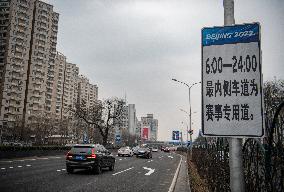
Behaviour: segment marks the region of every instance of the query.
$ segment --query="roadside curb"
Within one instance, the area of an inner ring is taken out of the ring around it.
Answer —
[[[181,165],[182,161],[182,157],[183,156],[179,155],[180,157],[180,161],[175,173],[173,180],[169,189],[168,192],[173,192],[175,188],[177,180]]]

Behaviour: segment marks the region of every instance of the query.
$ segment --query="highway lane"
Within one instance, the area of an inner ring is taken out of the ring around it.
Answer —
[[[178,164],[180,160],[180,156],[174,153],[154,152],[152,159],[145,159],[133,157],[117,157],[115,153],[116,159],[115,171],[109,171],[106,169],[102,174],[97,175],[85,170],[78,170],[73,174],[68,174],[65,169],[65,157],[63,156],[32,158],[27,158],[22,160],[10,161],[0,161],[0,192],[9,191],[66,191],[70,192],[75,191],[134,191],[152,191],[163,192],[168,191]]]

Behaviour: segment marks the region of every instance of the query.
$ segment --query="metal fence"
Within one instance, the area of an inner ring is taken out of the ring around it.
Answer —
[[[284,103],[283,101],[275,111],[270,111],[270,114],[266,114],[266,137],[262,139],[243,139],[243,161],[245,181],[245,190],[251,192],[284,192],[284,113]],[[218,192],[225,191],[230,191],[229,155],[229,144],[227,138],[203,138],[193,149],[192,161],[195,163],[200,175],[207,183],[210,191]]]

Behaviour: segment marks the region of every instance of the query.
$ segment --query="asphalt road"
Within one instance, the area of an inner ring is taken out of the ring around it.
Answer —
[[[25,191],[33,191],[37,192],[44,191],[66,191],[70,192],[77,191],[92,191],[101,192],[105,191],[112,192],[118,191],[123,192],[143,191],[144,192],[167,192],[169,189],[180,160],[180,156],[174,153],[153,152],[153,159],[144,159],[133,157],[117,157],[116,154],[112,154],[116,157],[115,171],[104,170],[102,174],[97,175],[85,170],[78,170],[72,174],[68,174],[65,169],[65,156],[58,156],[42,157],[28,158],[13,160],[4,160],[0,161],[0,192]]]

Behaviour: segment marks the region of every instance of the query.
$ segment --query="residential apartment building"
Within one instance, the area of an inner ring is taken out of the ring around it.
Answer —
[[[57,52],[55,60],[55,65],[53,66],[51,65],[49,69],[47,80],[47,90],[51,89],[48,93],[47,91],[46,93],[46,106],[47,112],[50,112],[50,114],[54,114],[56,118],[61,119],[62,117],[63,103],[63,99],[64,89],[66,82],[65,76],[66,64],[66,56],[61,53]],[[52,93],[50,96],[50,91]]]
[[[67,62],[66,65],[64,75],[64,86],[63,103],[63,107],[61,111],[62,115],[63,118],[65,119],[72,116],[73,113],[71,109],[70,111],[70,108],[75,109],[75,106],[77,102],[78,96],[78,90],[79,72],[79,68],[76,64],[70,63]]]
[[[0,101],[1,105],[0,116],[0,123],[7,122],[13,122],[17,120],[27,119],[30,115],[37,114],[41,112],[51,111],[51,105],[48,101],[48,97],[52,97],[52,88],[54,85],[54,75],[56,51],[56,47],[58,24],[59,14],[53,11],[53,6],[37,0],[2,0],[0,3],[0,38],[1,43],[0,52],[0,78],[1,82],[0,89]]]
[[[36,1],[35,4],[31,42],[31,46],[29,64],[29,73],[27,84],[27,89],[25,101],[25,109],[26,121],[29,116],[35,115],[41,113],[51,112],[51,103],[49,102],[46,104],[47,101],[51,101],[53,89],[55,83],[55,68],[56,50],[57,38],[58,24],[59,14],[53,11],[53,6],[46,3],[40,1]]]
[[[31,35],[33,16],[34,6],[35,0],[27,1],[6,0],[0,2],[0,36],[1,40],[0,49],[0,77],[1,83],[0,90],[0,99],[1,105],[0,116],[1,124],[4,123],[11,122],[22,119],[24,111],[24,103],[28,73],[29,59]]]
[[[85,102],[84,103],[86,108],[90,108],[90,107],[94,106],[94,105],[98,100],[98,89],[97,85],[94,85],[90,83],[88,78],[86,76],[80,75],[79,74],[78,83],[78,101],[81,103]]]
[[[149,131],[149,140],[152,141],[157,141],[158,127],[158,120],[154,118],[153,114],[147,114],[147,116],[145,117],[141,117],[141,125],[140,123],[141,128],[145,127],[149,127],[150,128]]]

